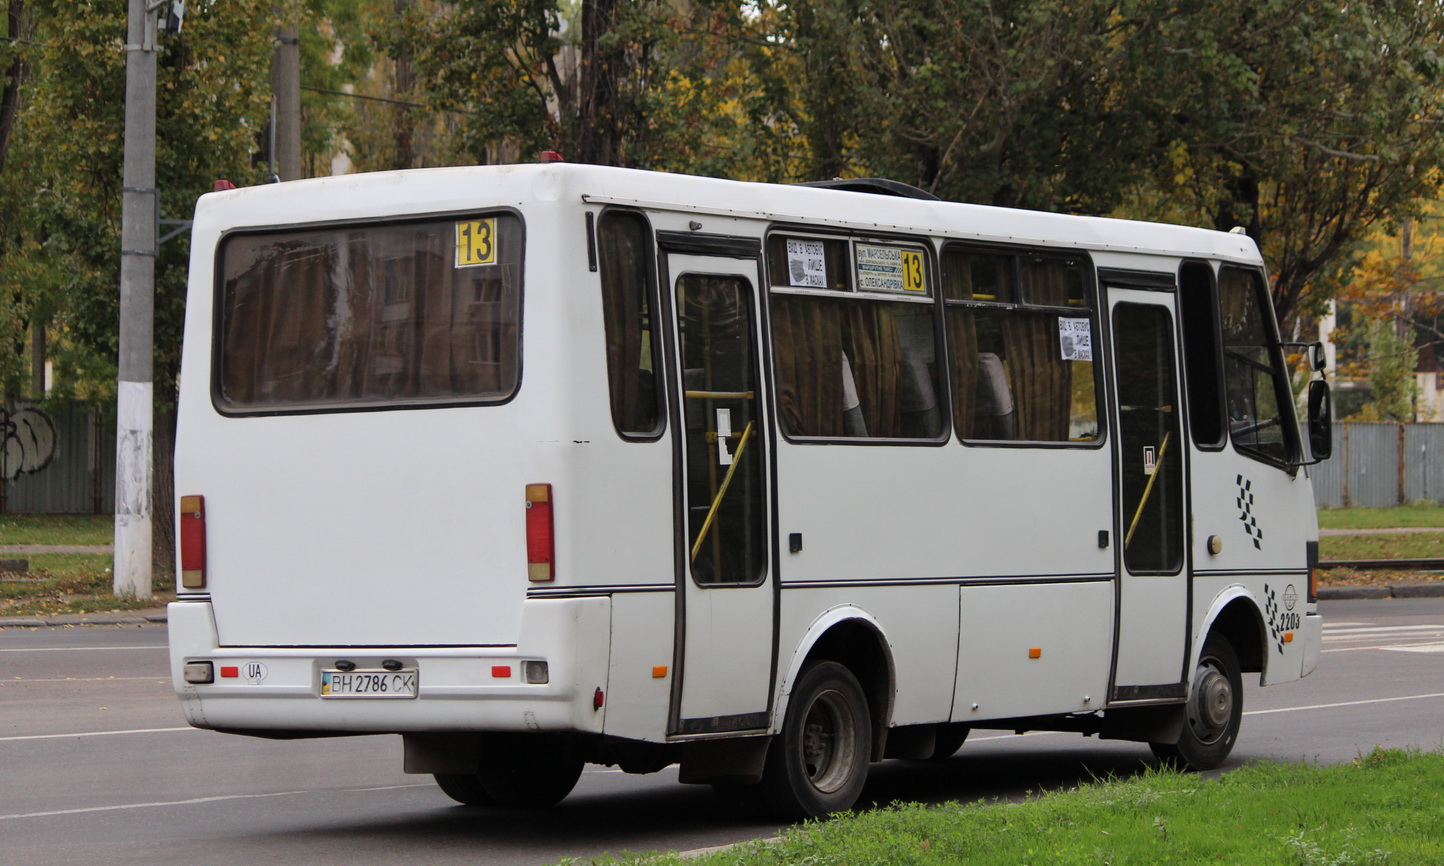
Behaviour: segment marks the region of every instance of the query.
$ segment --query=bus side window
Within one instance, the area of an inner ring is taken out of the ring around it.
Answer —
[[[1265,307],[1267,295],[1260,275],[1254,271],[1225,266],[1219,272],[1219,292],[1222,317],[1224,375],[1229,432],[1236,448],[1243,453],[1282,463],[1298,452],[1294,426],[1284,416],[1291,396],[1282,364],[1282,355],[1273,328],[1271,310]]]
[[[1186,398],[1189,409],[1190,430],[1195,444],[1204,449],[1221,448],[1225,441],[1221,350],[1216,286],[1212,266],[1202,262],[1186,262],[1180,270],[1179,291],[1184,349],[1183,358],[1186,376]]]
[[[777,234],[768,239],[768,268],[777,400],[781,427],[788,436],[862,439],[938,440],[943,432],[934,305],[928,300],[930,291],[923,254],[915,245],[872,243],[832,237],[799,237]],[[912,296],[886,288],[860,293],[852,274],[859,246],[871,254],[910,255],[923,289],[912,289]]]
[[[652,236],[649,225],[640,214],[627,211],[605,211],[598,220],[597,233],[611,413],[615,427],[625,438],[652,439],[661,433],[661,399],[655,372],[652,303],[654,291]]]
[[[955,422],[960,438],[979,441],[1094,442],[1100,438],[1094,363],[1092,351],[1094,324],[1081,262],[1078,258],[966,249],[953,244],[943,251],[943,279]]]

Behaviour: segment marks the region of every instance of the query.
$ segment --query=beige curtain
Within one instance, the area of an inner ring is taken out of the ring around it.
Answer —
[[[794,435],[809,436],[844,436],[842,365],[842,310],[837,302],[801,296],[777,294],[772,297],[772,327],[776,368],[777,398],[784,431]]]
[[[508,393],[515,384],[518,366],[521,236],[514,217],[497,216],[498,264],[471,268],[454,268],[451,222],[300,234],[239,237],[227,243],[222,346],[222,391],[236,405],[286,405],[373,400],[486,396]]]
[[[905,372],[903,355],[894,315],[890,306],[880,303],[850,303],[848,307],[847,323],[851,334],[850,344],[843,347],[849,357],[867,431],[871,437],[897,437],[903,435],[901,408],[898,397],[898,383]]]

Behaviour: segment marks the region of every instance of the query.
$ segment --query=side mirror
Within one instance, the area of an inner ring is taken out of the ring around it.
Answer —
[[[1307,423],[1309,446],[1313,462],[1320,462],[1329,458],[1332,453],[1332,416],[1331,393],[1329,383],[1321,380],[1309,382]]]
[[[1286,342],[1281,345],[1287,349],[1302,349],[1307,358],[1311,372],[1320,372],[1325,370],[1327,365],[1327,358],[1323,342],[1316,341],[1311,343],[1293,342]]]

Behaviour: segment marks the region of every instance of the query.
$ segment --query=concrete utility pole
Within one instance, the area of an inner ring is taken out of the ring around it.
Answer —
[[[155,149],[157,12],[144,0],[129,0],[127,39],[125,134],[122,213],[114,569],[114,594],[148,599],[152,593],[153,320],[155,258],[157,254],[158,193],[155,187]]]
[[[299,36],[297,26],[286,25],[278,28],[271,69],[273,100],[272,161],[276,179],[283,181],[301,179],[301,116]]]

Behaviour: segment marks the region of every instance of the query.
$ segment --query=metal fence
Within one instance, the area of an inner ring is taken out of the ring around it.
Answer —
[[[0,434],[4,434],[0,453],[0,513],[109,513],[113,510],[115,465],[115,422],[113,413],[105,413],[80,404],[58,407],[43,407],[25,403],[0,405]]]
[[[1333,457],[1311,469],[1316,502],[1322,507],[1389,506],[1424,500],[1444,502],[1444,423],[1374,423],[1354,422],[1336,424]]]
[[[113,414],[81,405],[43,409],[34,405],[17,404],[0,407],[0,429],[5,437],[0,453],[0,513],[111,513],[114,501],[115,449],[115,423]],[[1317,502],[1321,507],[1386,506],[1423,500],[1444,501],[1444,423],[1353,423],[1336,423],[1334,455],[1310,470]],[[168,424],[158,418],[156,452],[167,453]]]

